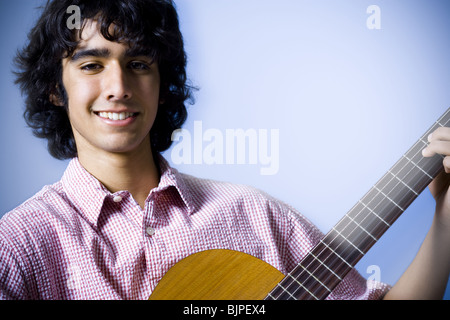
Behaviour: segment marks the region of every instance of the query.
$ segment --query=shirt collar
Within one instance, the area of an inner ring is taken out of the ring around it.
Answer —
[[[96,225],[104,202],[107,197],[113,197],[113,194],[108,190],[93,176],[82,166],[77,157],[74,157],[70,162],[61,180],[62,185],[71,201],[88,220],[91,224]],[[161,191],[168,189],[175,189],[183,201],[190,215],[195,211],[195,203],[193,199],[191,191],[187,185],[182,174],[170,166],[166,160],[161,156],[157,156],[160,172],[160,181],[158,187],[152,190],[151,193]]]
[[[91,224],[96,225],[105,199],[109,195],[111,194],[98,180],[87,171],[84,168],[76,157],[69,162],[68,168],[67,167],[61,180],[62,185],[71,202],[75,205],[78,210]]]
[[[192,194],[192,190],[188,186],[183,175],[176,169],[171,167],[164,157],[159,155],[158,157],[160,173],[161,176],[158,188],[156,189],[166,189],[171,187],[175,188],[186,206],[189,214],[194,213],[196,209],[195,206],[195,202]]]

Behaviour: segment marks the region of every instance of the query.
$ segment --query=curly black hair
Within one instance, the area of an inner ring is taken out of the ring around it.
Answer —
[[[146,50],[158,64],[161,77],[160,99],[164,103],[159,106],[156,118],[150,133],[152,151],[162,152],[168,149],[172,143],[171,136],[174,130],[180,128],[187,118],[186,100],[193,102],[192,95],[193,87],[188,84],[186,69],[187,60],[177,14],[174,4],[171,0],[56,0],[47,2],[39,19],[29,34],[27,43],[23,49],[18,51],[15,59],[16,71],[16,84],[19,84],[25,99],[24,119],[32,129],[35,136],[47,139],[49,154],[58,159],[68,159],[77,156],[77,149],[67,113],[67,97],[62,81],[62,59],[71,56],[76,48],[85,24],[89,20],[95,19],[100,27],[100,32],[104,38],[111,41],[128,43]],[[81,14],[80,29],[68,28],[67,21],[72,14],[68,7],[75,4],[80,10]],[[58,97],[64,104],[65,108],[54,105],[50,96]]]

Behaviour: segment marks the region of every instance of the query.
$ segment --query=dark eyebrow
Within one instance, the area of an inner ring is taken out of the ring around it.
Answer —
[[[74,53],[71,58],[71,61],[74,62],[82,58],[86,57],[90,57],[107,58],[111,55],[111,53],[109,49],[103,48],[105,49],[92,49],[80,50]]]
[[[100,49],[82,49],[74,53],[71,58],[71,61],[74,62],[80,59],[87,57],[108,58],[111,54],[110,50],[106,48]],[[153,61],[154,59],[153,55],[150,50],[145,50],[147,49],[133,47],[126,50],[125,55],[127,57],[134,57],[145,56],[151,58]]]
[[[140,57],[140,56],[152,58],[150,59],[154,60],[154,55],[152,51],[148,49],[146,49],[139,47],[133,47],[126,50],[125,55],[127,57]]]

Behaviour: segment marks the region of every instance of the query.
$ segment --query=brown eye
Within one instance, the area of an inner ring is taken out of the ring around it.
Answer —
[[[150,68],[146,63],[140,62],[134,61],[136,62],[131,62],[129,65],[130,68],[136,70],[149,70]]]
[[[102,67],[101,65],[97,64],[90,63],[92,64],[88,64],[81,67],[81,70],[86,71],[97,71],[101,69]]]

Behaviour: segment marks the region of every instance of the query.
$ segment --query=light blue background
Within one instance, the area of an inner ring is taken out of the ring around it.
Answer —
[[[201,119],[204,129],[279,129],[280,134],[280,168],[275,176],[261,176],[257,165],[179,165],[180,171],[203,177],[253,185],[294,206],[326,233],[450,105],[450,36],[449,3],[445,0],[338,0],[177,0],[177,4],[189,59],[189,77],[200,89],[196,94],[196,105],[189,107],[190,114],[185,128],[193,132],[193,122]],[[0,216],[30,197],[44,185],[58,181],[68,162],[53,159],[47,154],[45,142],[34,138],[22,119],[23,101],[11,75],[11,61],[17,48],[22,45],[39,12],[33,8],[45,2],[38,0],[0,1],[0,30],[3,43],[0,51],[2,112],[0,119],[0,177]],[[434,210],[434,202],[427,189],[361,261],[356,267],[368,278],[367,267],[374,264],[380,267],[382,281],[392,284],[396,281],[415,255],[430,225]],[[381,30],[369,30],[366,25],[368,6],[374,4],[381,8]],[[171,161],[171,154],[169,150],[165,155]],[[450,298],[449,289],[445,298]]]

